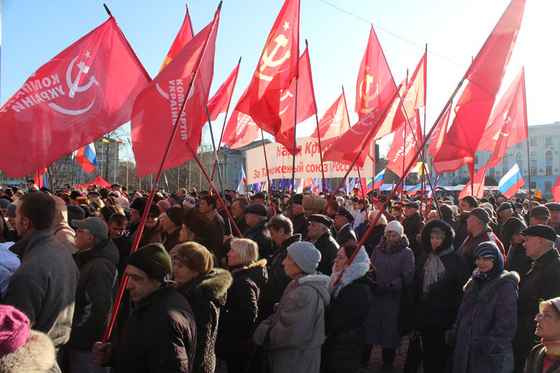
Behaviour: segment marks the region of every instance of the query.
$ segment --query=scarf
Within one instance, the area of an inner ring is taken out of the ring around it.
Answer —
[[[409,243],[409,242],[406,236],[402,236],[397,242],[391,245],[388,244],[385,236],[383,236],[380,241],[379,245],[380,249],[381,252],[387,255],[391,255],[396,253],[408,247]]]
[[[440,258],[441,257],[450,253],[454,250],[452,246],[451,247],[438,253],[432,252],[428,254],[428,258],[425,264],[424,268],[423,291],[423,298],[426,299],[431,288],[439,282],[445,277],[447,273],[445,267],[442,262]]]
[[[541,339],[541,343],[545,346],[545,351],[547,358],[551,361],[555,361],[560,358],[560,341],[546,341],[543,339]]]

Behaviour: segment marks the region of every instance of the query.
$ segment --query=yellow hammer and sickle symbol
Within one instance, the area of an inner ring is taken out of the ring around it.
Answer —
[[[289,49],[284,55],[284,56],[277,60],[273,60],[280,47],[284,47],[288,44],[288,39],[282,34],[281,34],[274,39],[276,45],[269,56],[268,53],[268,48],[264,51],[262,59],[262,63],[258,71],[255,72],[255,75],[260,79],[270,81],[274,78],[264,74],[260,73],[268,67],[275,67],[280,65],[286,61],[291,55]]]
[[[371,108],[367,108],[370,101],[374,99],[379,93],[378,91],[379,89],[376,83],[376,89],[373,94],[369,95],[370,85],[374,83],[374,77],[366,74],[360,86],[360,92],[361,100],[363,101],[365,108],[360,110],[360,112],[365,113],[371,111]],[[363,88],[365,83],[365,89]]]

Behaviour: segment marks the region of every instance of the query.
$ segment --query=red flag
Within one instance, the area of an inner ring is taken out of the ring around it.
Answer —
[[[46,187],[45,177],[46,171],[47,173],[47,168],[43,168],[35,172],[34,182],[38,187],[39,188]]]
[[[112,15],[107,21],[70,46],[37,70],[0,110],[0,128],[11,135],[0,137],[0,169],[12,177],[22,177],[51,164],[58,159],[112,131],[129,120],[135,98],[148,83],[150,79],[116,23]]]
[[[525,0],[513,0],[508,7],[466,73],[464,78],[469,80],[467,85],[456,105],[454,122],[447,134],[446,144],[437,154],[433,162],[433,166],[437,173],[451,172],[456,170],[465,164],[474,162],[474,157],[492,109],[496,95],[499,89],[515,44],[523,15]]]
[[[169,169],[180,165],[193,158],[200,144],[202,127],[206,121],[206,107],[213,74],[215,45],[220,9],[218,10],[213,21],[187,44],[138,97],[134,105],[131,127],[131,135],[136,162],[138,176],[142,177],[158,171],[165,154],[167,145],[172,135],[176,125],[180,126],[177,131],[168,153],[163,169]]]
[[[472,190],[471,181],[464,187],[459,196],[459,200],[460,200],[467,196],[472,196],[478,198],[482,198],[484,194],[484,188],[485,182],[486,172],[488,168],[488,164],[484,164],[474,176],[473,182],[474,188],[474,194]]]
[[[524,72],[523,68],[496,106],[494,108],[491,116],[479,145],[478,150],[488,150],[493,151],[489,167],[494,167],[499,163],[507,148],[528,138],[528,131],[526,119],[525,86]]]
[[[259,129],[256,124],[249,115],[240,112],[236,110],[234,110],[227,124],[222,137],[222,144],[231,148],[239,148],[249,144],[258,138],[258,131]]]
[[[238,75],[240,62],[236,67],[230,74],[224,83],[220,87],[214,95],[208,102],[208,107],[210,115],[211,120],[215,121],[217,117],[220,113],[224,113],[228,110],[234,88],[235,87]]]
[[[266,43],[257,68],[253,76],[245,97],[237,103],[236,109],[241,112],[250,115],[260,128],[273,135],[281,133],[282,121],[281,114],[283,106],[282,98],[286,95],[285,90],[289,90],[293,78],[298,75],[299,37],[299,12],[300,4],[299,0],[286,0],[273,26]]]
[[[446,111],[438,124],[436,124],[436,129],[434,130],[430,139],[430,144],[428,150],[428,154],[435,158],[436,155],[442,146],[446,136],[448,125],[451,109],[451,105],[449,105]]]
[[[299,59],[299,76],[297,79],[297,117],[294,123],[295,111],[295,95],[291,93],[296,91],[296,79],[293,79],[289,89],[283,92],[281,99],[281,110],[280,114],[281,122],[280,131],[275,134],[276,141],[284,145],[289,152],[293,153],[294,134],[295,128],[294,124],[298,124],[309,118],[316,113],[316,107],[312,79],[308,50],[307,48]]]
[[[190,15],[188,10],[188,6],[186,6],[186,15],[183,23],[169,51],[160,69],[160,73],[179,52],[194,36],[193,28],[192,27],[192,23],[190,19]]]
[[[402,176],[405,167],[413,161],[413,157],[418,146],[422,145],[422,135],[420,123],[419,110],[414,110],[414,116],[410,118],[411,129],[408,124],[403,125],[395,134],[389,151],[386,157],[390,160],[386,167],[392,170],[397,176]]]
[[[556,202],[560,202],[560,175],[555,182],[554,187],[553,185],[552,192],[553,200]]]
[[[347,111],[345,97],[342,93],[337,100],[333,104],[325,113],[319,122],[319,131],[323,147],[324,146],[329,145],[324,141],[331,139],[335,140],[350,128],[348,113]],[[316,129],[311,137],[316,140],[319,136]]]
[[[360,119],[375,108],[379,108],[386,98],[393,95],[395,87],[394,81],[378,39],[374,30],[373,25],[371,27],[368,44],[360,66],[356,89],[356,111]]]

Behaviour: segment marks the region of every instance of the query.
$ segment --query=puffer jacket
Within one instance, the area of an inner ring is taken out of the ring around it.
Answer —
[[[318,373],[320,368],[321,346],[325,340],[325,326],[324,319],[325,309],[331,299],[326,285],[329,280],[328,276],[316,274],[309,274],[297,280],[293,280],[286,289],[277,307],[276,312],[258,326],[253,337],[256,343],[263,346],[268,353],[268,361],[271,372],[283,373],[288,372],[297,372]]]
[[[91,351],[94,343],[102,339],[109,317],[118,285],[117,265],[119,261],[119,253],[113,241],[108,238],[99,243],[89,250],[85,251],[79,251],[73,255],[80,273],[76,294],[75,309],[70,339],[66,345],[67,350]]]
[[[213,269],[206,275],[195,278],[179,287],[178,291],[189,303],[194,313],[197,327],[197,344],[193,372],[214,372],[216,363],[215,351],[215,347],[218,330],[218,325],[220,314],[220,308],[226,304],[227,295],[227,291],[233,281],[231,275],[227,270],[219,269]]]

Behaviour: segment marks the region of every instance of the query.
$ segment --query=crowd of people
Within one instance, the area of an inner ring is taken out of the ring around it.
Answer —
[[[58,191],[38,190],[31,181],[28,190],[0,189],[0,208],[3,216],[0,232],[0,371],[125,372],[214,372],[222,360],[229,372],[355,372],[366,365],[379,350],[384,372],[395,372],[395,358],[405,336],[418,340],[419,350],[408,349],[412,370],[418,368],[420,359],[425,372],[501,372],[508,347],[512,346],[515,372],[560,372],[560,203],[517,196],[509,199],[493,194],[477,199],[469,196],[457,201],[453,195],[392,197],[372,191],[365,199],[342,191],[329,195],[250,192],[246,197],[228,189],[218,196],[210,192],[181,189],[172,194],[159,189],[150,205],[145,191],[128,192],[122,185],[77,191],[66,184]],[[108,340],[104,334],[114,315],[114,326]],[[122,297],[116,297],[122,280],[127,282]],[[115,300],[119,302],[117,314],[112,315]]]

